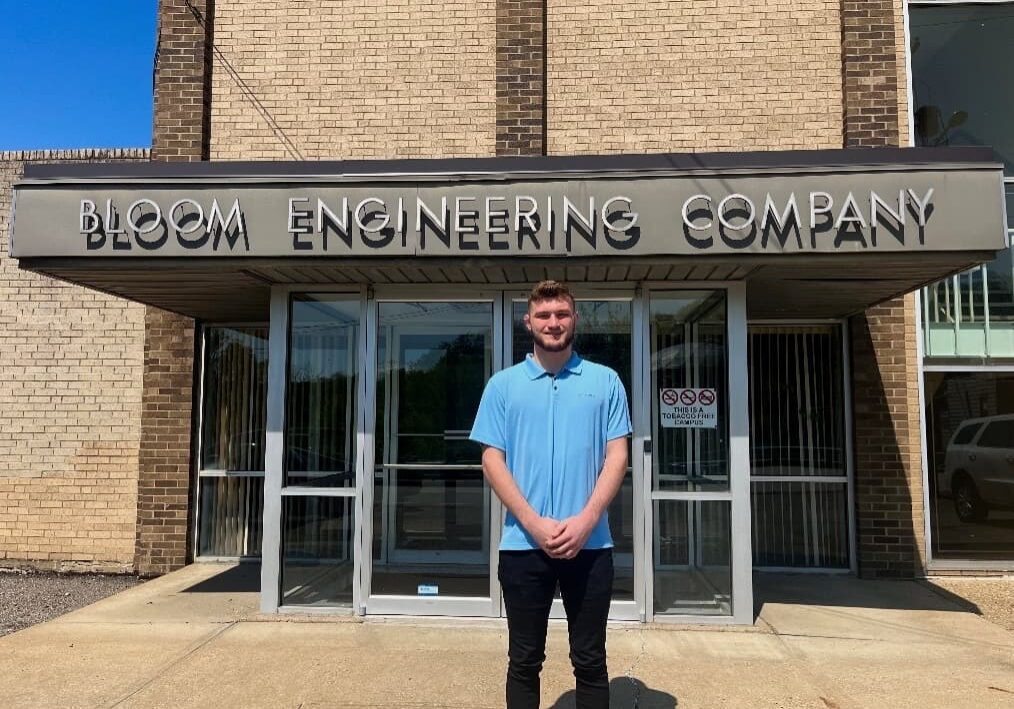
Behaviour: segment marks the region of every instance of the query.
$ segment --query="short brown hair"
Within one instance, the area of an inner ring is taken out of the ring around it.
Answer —
[[[566,299],[570,301],[572,308],[576,308],[575,300],[568,286],[554,280],[545,280],[536,284],[532,289],[528,297],[528,303],[529,309],[533,303],[547,300]]]

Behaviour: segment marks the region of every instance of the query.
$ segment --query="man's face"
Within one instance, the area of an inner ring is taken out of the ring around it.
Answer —
[[[536,345],[545,351],[552,352],[564,351],[572,344],[575,334],[577,314],[571,301],[565,297],[532,302],[524,318],[525,325],[531,334]]]

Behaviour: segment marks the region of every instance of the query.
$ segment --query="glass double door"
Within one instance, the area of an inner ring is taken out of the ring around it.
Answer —
[[[482,477],[480,447],[467,439],[486,383],[493,373],[522,361],[532,348],[523,320],[527,306],[523,293],[471,291],[461,297],[419,298],[419,289],[316,292],[296,286],[274,286],[269,339],[261,606],[267,613],[284,607],[352,607],[356,613],[471,616],[499,616],[504,614],[497,575],[498,545],[505,511]],[[742,282],[701,289],[664,285],[631,292],[622,290],[578,291],[576,352],[587,359],[614,368],[626,389],[633,423],[629,473],[608,512],[614,544],[615,582],[611,616],[616,619],[698,619],[743,623],[752,621],[748,380],[745,293]]]
[[[522,296],[498,293],[486,299],[418,301],[380,298],[376,304],[377,360],[374,395],[374,463],[370,499],[372,534],[366,612],[498,616],[502,611],[496,572],[497,551],[504,511],[482,476],[480,447],[467,439],[484,387],[493,372],[522,361],[533,345],[522,321],[527,305]],[[632,297],[618,296],[578,299],[579,331],[576,348],[583,357],[616,369],[629,393],[633,382]],[[608,515],[616,547],[615,617],[635,618],[635,561],[634,480],[629,474]]]
[[[626,389],[635,431],[630,440],[630,470],[608,513],[614,544],[615,576],[612,619],[714,618],[719,622],[751,622],[749,477],[745,299],[742,287],[693,290],[650,290],[642,296],[620,291],[578,292],[576,351],[586,359],[614,368]],[[501,616],[503,612],[497,573],[497,551],[504,510],[482,476],[480,447],[467,439],[486,383],[494,372],[522,361],[533,345],[522,320],[528,306],[522,293],[473,293],[471,299],[418,300],[381,293],[368,304],[365,382],[367,467],[361,490],[364,524],[360,595],[366,614]]]
[[[438,606],[441,599],[489,598],[490,594],[491,495],[482,475],[478,447],[467,439],[484,385],[494,370],[492,302],[380,302],[378,316],[378,370],[376,382],[375,468],[373,478],[373,528],[371,596],[417,598],[423,605]]]

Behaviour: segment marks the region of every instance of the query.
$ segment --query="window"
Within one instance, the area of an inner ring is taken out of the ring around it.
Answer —
[[[305,293],[290,296],[286,398],[284,472],[282,490],[280,589],[281,605],[304,606],[349,606],[353,602],[355,514],[358,351],[362,312],[359,296],[334,293]]]
[[[924,376],[928,473],[932,552],[933,559],[958,559],[1014,560],[1014,372],[964,371],[927,371]]]
[[[995,3],[991,5],[926,3],[910,7],[914,134],[917,146],[973,145],[991,146],[1005,166],[1008,177],[1005,196],[1009,229],[1014,230],[1014,130],[1009,119],[1014,111],[1014,75],[1008,69],[1014,58],[1014,3]],[[927,357],[1014,357],[1014,263],[1009,249],[992,262],[929,286],[923,293],[925,350]]]
[[[924,373],[924,410],[926,434],[931,558],[938,560],[1013,560],[1014,551],[1014,486],[1003,481],[1014,480],[1014,465],[1007,460],[1012,431],[1006,415],[1014,413],[1014,373],[980,365],[997,363],[1014,356],[1014,259],[1009,248],[991,262],[927,287],[922,293],[925,364],[933,367]],[[914,132],[917,145],[990,145],[1005,166],[1004,198],[1009,236],[1014,234],[1014,125],[1010,120],[1014,106],[1014,75],[1009,70],[1014,54],[1014,2],[964,3],[919,1],[910,5]],[[963,364],[977,365],[979,371],[969,371]]]
[[[266,406],[267,326],[206,327],[204,331],[203,380],[201,410],[200,466],[198,492],[197,555],[207,557],[231,557],[260,556],[261,542]]]

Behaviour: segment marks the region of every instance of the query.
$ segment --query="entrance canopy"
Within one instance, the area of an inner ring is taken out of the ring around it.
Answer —
[[[1006,246],[1002,168],[988,148],[920,149],[915,148],[713,154],[326,162],[234,162],[56,165],[29,166],[16,188],[11,250],[21,267],[208,321],[266,319],[272,284],[522,284],[550,277],[575,282],[746,281],[750,317],[841,317],[988,260]]]

